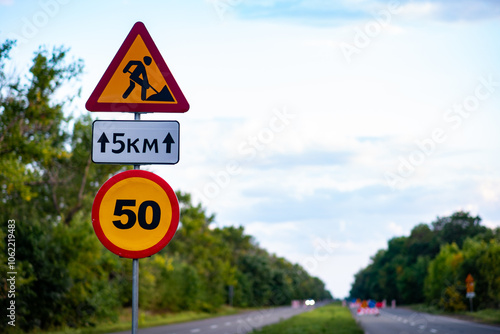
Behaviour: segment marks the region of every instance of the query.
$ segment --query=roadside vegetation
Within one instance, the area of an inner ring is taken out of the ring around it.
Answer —
[[[340,334],[361,334],[364,332],[355,321],[350,311],[347,307],[343,307],[338,303],[334,303],[314,309],[313,311],[303,313],[286,320],[279,323],[268,326],[253,332],[255,334],[327,334],[333,333]]]
[[[139,328],[145,328],[172,324],[192,321],[205,319],[213,317],[236,314],[243,311],[243,309],[225,306],[214,312],[210,313],[197,311],[185,311],[174,313],[169,312],[155,313],[147,311],[139,311]],[[115,321],[102,321],[93,327],[86,327],[76,328],[66,327],[55,330],[44,331],[43,334],[102,334],[130,330],[131,326],[131,308],[124,308],[119,311],[118,319]]]
[[[16,42],[6,41],[0,44],[0,216],[3,224],[0,228],[0,238],[5,241],[8,233],[15,236],[15,264],[8,268],[7,242],[0,243],[0,273],[17,272],[15,285],[0,284],[0,307],[4,310],[15,301],[15,328],[4,321],[0,322],[0,333],[15,331],[40,332],[65,328],[94,328],[100,324],[119,322],[123,309],[131,306],[132,260],[120,258],[103,247],[95,235],[91,221],[91,210],[94,197],[101,185],[114,174],[124,170],[125,166],[94,164],[91,160],[92,117],[71,99],[79,95],[79,78],[83,70],[82,61],[69,59],[68,49],[60,48],[41,48],[35,53],[28,73],[18,73],[13,67],[10,54]],[[216,314],[228,304],[240,308],[285,305],[296,299],[331,299],[330,294],[321,280],[308,274],[303,267],[269,253],[240,227],[214,228],[215,216],[192,202],[190,194],[178,191],[177,195],[181,210],[181,222],[174,238],[164,250],[140,261],[140,311],[146,314],[191,314],[195,317]],[[15,287],[15,299],[8,297],[10,286]],[[8,223],[16,226],[8,232]]]
[[[440,315],[453,316],[464,319],[468,320],[490,324],[500,324],[500,309],[485,309],[472,312],[468,311],[453,312],[449,311],[444,311],[440,308],[431,305],[431,306],[424,304],[415,304],[413,305],[408,305],[407,307],[415,311],[420,312],[433,314]]]
[[[500,228],[491,229],[481,224],[481,218],[459,210],[448,217],[439,217],[430,224],[420,224],[414,227],[409,236],[396,237],[388,241],[387,249],[379,250],[371,259],[371,263],[357,273],[349,295],[354,298],[384,300],[396,300],[398,305],[420,304],[428,311],[471,315],[465,280],[469,274],[473,276],[475,297],[472,299],[474,316],[490,321],[499,322],[500,302]]]

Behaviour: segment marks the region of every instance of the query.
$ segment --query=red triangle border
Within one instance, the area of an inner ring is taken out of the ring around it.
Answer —
[[[145,26],[142,22],[136,22],[127,36],[86,103],[86,109],[92,112],[162,112],[181,113],[189,110],[189,104],[169,69],[155,44]],[[121,102],[113,103],[99,103],[98,100],[128,51],[138,35],[142,38],[152,57],[158,67],[177,102],[176,104],[154,103],[125,103]]]

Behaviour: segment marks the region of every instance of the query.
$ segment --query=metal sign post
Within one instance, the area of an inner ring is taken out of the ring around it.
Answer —
[[[176,164],[179,160],[179,123],[175,121],[141,121],[141,112],[154,112],[183,113],[189,110],[189,105],[178,85],[143,23],[137,22],[128,35],[86,103],[86,110],[98,112],[134,112],[134,121],[95,121],[92,126],[92,143],[91,158],[94,163],[134,165],[134,170],[123,171],[109,179],[98,191],[92,207],[92,224],[97,236],[103,245],[118,256],[132,259],[133,270],[132,295],[132,334],[137,334],[138,330],[139,295],[139,259],[153,255],[165,247],[173,237],[178,226],[180,213],[178,201],[174,191],[166,181],[153,173],[140,169],[140,164]],[[152,215],[146,216],[147,209]]]
[[[139,259],[133,259],[133,272],[132,277],[133,275],[132,290],[132,325],[131,334],[137,334],[138,330],[138,322],[139,300]],[[140,113],[134,113],[134,118],[136,121],[140,121]],[[136,164],[138,165],[134,165],[134,170],[140,170],[140,165]]]
[[[138,307],[139,299],[139,260],[137,259],[133,259],[133,273],[132,296],[132,334],[137,334],[138,328],[138,315],[139,305]]]

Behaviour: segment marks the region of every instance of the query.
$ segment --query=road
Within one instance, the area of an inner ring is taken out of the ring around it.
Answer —
[[[149,328],[139,329],[138,334],[194,334],[198,333],[203,334],[241,334],[248,333],[255,329],[284,320],[301,313],[312,310],[320,304],[315,306],[311,306],[296,308],[288,307],[279,307],[241,313],[236,315],[224,316],[208,319],[177,324]],[[129,330],[113,334],[130,334]]]
[[[439,316],[416,312],[407,309],[399,308],[393,309],[387,308],[380,311],[380,316],[368,315],[359,316],[353,313],[355,318],[359,321],[366,334],[425,334],[429,333],[434,334],[500,334],[500,327],[491,326],[457,319],[449,317]]]

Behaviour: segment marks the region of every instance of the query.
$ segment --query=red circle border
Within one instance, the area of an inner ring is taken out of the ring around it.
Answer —
[[[153,173],[143,170],[128,170],[115,175],[105,182],[98,191],[94,200],[92,208],[92,222],[95,233],[102,244],[109,250],[120,257],[135,259],[148,257],[155,254],[164,248],[172,239],[177,229],[180,217],[179,203],[175,193],[168,183],[164,179]],[[124,249],[115,245],[107,238],[102,229],[99,217],[100,207],[104,196],[112,186],[121,181],[133,177],[144,178],[156,183],[164,190],[168,197],[172,208],[172,216],[169,227],[166,234],[158,243],[151,247],[140,251],[136,251]]]

